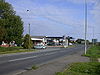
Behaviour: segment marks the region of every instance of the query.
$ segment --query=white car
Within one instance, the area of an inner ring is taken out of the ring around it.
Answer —
[[[68,44],[71,46],[74,44],[70,43]]]
[[[45,49],[47,47],[43,45],[35,45],[34,48],[39,49]]]

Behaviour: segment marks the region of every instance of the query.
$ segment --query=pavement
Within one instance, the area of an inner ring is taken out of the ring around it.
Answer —
[[[29,70],[16,74],[19,75],[55,75],[56,72],[61,72],[62,71],[69,66],[69,64],[77,62],[89,62],[90,61],[88,57],[80,56],[85,52],[82,51],[80,51],[76,53],[71,55],[62,57],[52,61],[46,64],[40,65],[39,64],[39,68],[35,70]]]

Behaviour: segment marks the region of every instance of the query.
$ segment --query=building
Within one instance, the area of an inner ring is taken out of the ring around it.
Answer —
[[[31,36],[31,40],[32,40],[34,45],[41,44],[46,45],[47,42],[46,37],[47,36]]]
[[[44,45],[53,46],[61,46],[68,47],[69,43],[71,38],[69,36],[67,37],[61,36],[63,37],[55,37],[41,36],[31,36],[31,40],[32,40],[34,45],[40,44]]]
[[[52,46],[64,45],[63,44],[63,37],[46,37],[47,41],[47,45]]]

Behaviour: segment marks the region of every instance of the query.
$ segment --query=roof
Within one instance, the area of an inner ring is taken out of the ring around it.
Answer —
[[[46,38],[46,36],[31,36],[31,38],[42,38],[40,39],[45,38]]]
[[[62,39],[64,37],[45,37],[48,38],[55,38]]]
[[[31,40],[39,40],[43,41],[43,39],[39,38],[31,38]]]

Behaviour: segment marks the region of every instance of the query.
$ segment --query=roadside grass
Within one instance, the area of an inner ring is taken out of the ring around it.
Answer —
[[[63,72],[57,72],[56,75],[100,75],[100,63],[98,62],[87,62],[81,63],[82,62],[78,63],[74,63],[70,65],[70,67]]]
[[[66,48],[76,47],[75,46],[75,45],[71,45]]]
[[[62,46],[62,48],[70,48],[75,47],[75,45],[71,45],[67,47]]]
[[[97,58],[100,58],[100,46],[95,45],[95,46],[90,47],[87,51],[87,54],[83,56],[88,56],[90,58],[90,62],[82,62],[70,64],[70,67],[69,67],[62,72],[57,72],[56,75],[100,75],[100,62],[97,62]]]
[[[4,54],[17,53],[24,52],[28,52],[37,51],[34,49],[30,49],[32,50],[26,49],[21,48],[23,47],[10,47],[4,48],[6,47],[0,47],[0,54]]]
[[[93,46],[90,48],[89,49],[88,51],[87,49],[87,54],[85,56],[91,57],[95,57],[100,58],[100,46],[95,46],[97,45]]]
[[[93,62],[97,61],[97,58],[100,58],[100,46],[95,45],[95,46],[90,47],[87,51],[87,54],[84,56],[90,57],[90,60]]]
[[[32,70],[35,70],[39,68],[40,67],[38,67],[35,65],[33,65],[32,68]]]

